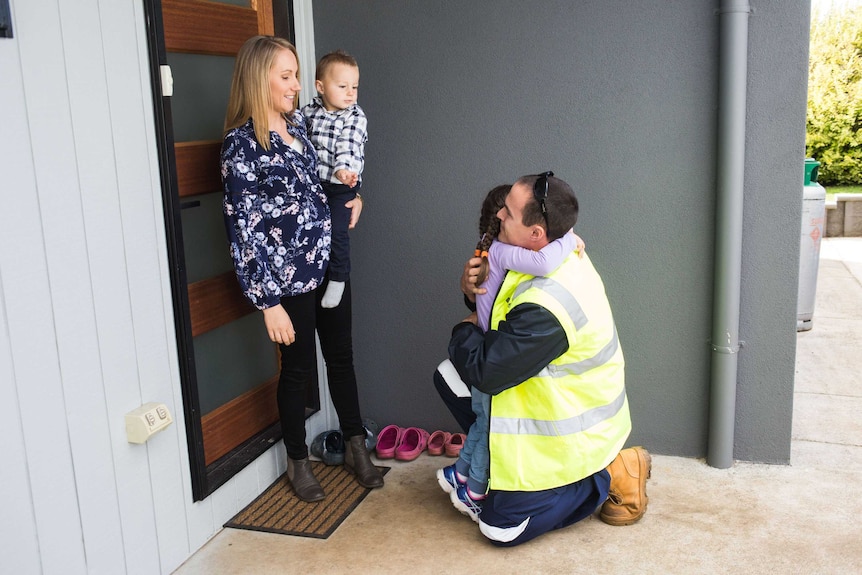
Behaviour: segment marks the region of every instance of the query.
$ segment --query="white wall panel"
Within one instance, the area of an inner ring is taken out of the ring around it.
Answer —
[[[2,266],[0,266],[0,350],[0,425],[0,451],[3,455],[3,464],[0,468],[0,485],[5,493],[4,502],[4,515],[15,520],[0,522],[0,554],[3,558],[3,568],[11,573],[37,573],[40,569],[39,547],[32,498],[30,489],[23,431],[19,410],[15,376],[9,333],[6,329],[7,322],[3,289]]]
[[[214,529],[209,535],[210,537],[215,534],[216,530],[237,513],[237,484],[234,477],[222,486],[208,498],[212,503],[212,525]]]
[[[0,521],[0,555],[5,569],[15,573],[37,573],[40,569],[39,544],[19,402],[18,383],[10,331],[12,327],[7,307],[31,307],[20,301],[22,293],[21,272],[26,272],[27,279],[44,275],[44,269],[35,274],[27,267],[32,258],[38,260],[39,251],[22,249],[21,239],[38,240],[38,231],[29,230],[29,226],[38,226],[38,214],[35,209],[35,188],[29,132],[26,122],[26,108],[22,84],[17,39],[0,40],[0,67],[4,72],[6,80],[0,83],[0,118],[5,135],[0,140],[0,171],[3,175],[2,196],[9,197],[15,192],[17,210],[0,209],[0,452],[4,460],[0,468],[0,485],[5,493],[15,495],[4,497],[4,516],[13,520]],[[48,333],[53,328],[44,311],[36,320],[43,319],[42,324],[32,324]],[[18,350],[17,359],[23,360],[25,350]],[[25,365],[19,368],[22,376],[29,371]],[[19,322],[27,318],[20,313],[15,316]]]
[[[87,307],[79,306],[79,313],[86,309],[89,334],[79,333],[78,341],[85,341],[94,348],[80,358],[93,369],[70,394],[70,425],[88,569],[92,572],[122,572],[126,567],[124,544],[146,549],[145,540],[130,539],[138,534],[121,529],[105,530],[104,525],[120,525],[120,509],[111,438],[122,432],[108,408],[108,385],[115,381],[135,381],[134,347],[130,344],[128,289],[125,280],[121,229],[119,225],[118,192],[115,186],[115,166],[111,160],[112,141],[110,119],[105,113],[108,104],[98,7],[96,0],[83,0],[74,6],[64,3],[60,8],[62,36],[73,133],[78,190],[84,244],[67,246],[79,251],[82,261],[75,261],[76,271],[71,277],[92,300]]]
[[[62,326],[55,322],[59,305],[78,306],[69,295],[84,297],[83,306],[89,298],[71,285],[69,294],[57,294],[49,282],[64,283],[60,273],[75,273],[75,257],[44,238],[46,232],[58,237],[69,226],[69,242],[80,236],[80,213],[61,193],[69,190],[63,176],[75,181],[74,157],[66,152],[72,149],[64,66],[60,36],[57,2],[34,1],[17,3],[15,7],[15,31],[18,44],[32,159],[14,170],[31,168],[28,184],[15,189],[19,197],[16,214],[9,214],[13,232],[11,244],[4,266],[15,270],[15,281],[4,284],[24,439],[42,567],[45,572],[86,573],[83,537],[73,466],[60,356],[65,352],[67,365],[77,363],[63,337],[74,336],[75,327],[67,316]],[[73,258],[72,262],[62,261],[66,254]]]
[[[109,112],[113,137],[113,159],[116,164],[116,180],[112,183],[119,191],[119,222],[122,228],[131,316],[129,337],[135,348],[137,378],[130,382],[110,382],[110,391],[117,396],[113,415],[120,427],[123,413],[149,401],[165,402],[177,421],[183,419],[182,405],[174,402],[176,381],[170,370],[169,355],[175,344],[170,340],[166,317],[171,317],[170,302],[163,298],[162,270],[158,251],[162,234],[160,190],[152,184],[150,160],[156,153],[148,144],[148,134],[155,131],[154,125],[146,122],[152,101],[149,83],[145,81],[147,68],[142,71],[137,42],[142,5],[126,2],[100,2],[100,9],[108,90]],[[142,573],[168,571],[189,555],[184,496],[190,490],[183,484],[181,470],[185,440],[181,425],[173,424],[144,445],[130,445],[123,440],[115,442],[115,453],[128,467],[120,466],[122,496],[136,501],[123,516],[123,525],[138,529],[146,536],[147,546],[142,549],[127,547],[129,572]],[[144,487],[149,493],[138,493]]]

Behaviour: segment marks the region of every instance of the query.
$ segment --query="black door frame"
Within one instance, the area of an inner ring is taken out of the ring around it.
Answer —
[[[201,417],[187,287],[187,282],[181,222],[182,203],[179,198],[174,148],[173,123],[170,98],[162,95],[161,66],[168,65],[164,39],[161,0],[144,0],[151,86],[156,130],[156,138],[165,224],[174,321],[191,477],[193,501],[203,500],[267,450],[282,437],[280,426],[277,422],[246,441],[228,454],[208,466],[205,462]],[[286,37],[294,44],[293,5],[291,0],[273,0],[273,13],[276,34]]]

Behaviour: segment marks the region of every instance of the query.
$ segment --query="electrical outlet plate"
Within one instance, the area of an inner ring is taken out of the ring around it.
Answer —
[[[171,415],[166,405],[162,403],[150,402],[130,412],[125,415],[127,438],[130,443],[141,444],[145,442],[153,435],[169,426],[173,420]]]

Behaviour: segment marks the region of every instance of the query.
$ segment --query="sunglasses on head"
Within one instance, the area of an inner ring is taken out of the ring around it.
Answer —
[[[539,204],[546,226],[548,226],[548,220],[546,206],[546,201],[548,193],[548,178],[554,176],[553,171],[546,171],[538,175],[533,187],[533,191],[534,197]]]

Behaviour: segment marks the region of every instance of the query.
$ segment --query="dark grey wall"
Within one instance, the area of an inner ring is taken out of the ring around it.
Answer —
[[[460,273],[476,242],[479,206],[488,188],[548,168],[573,185],[582,205],[577,228],[606,284],[627,359],[627,384],[635,426],[630,444],[644,444],[658,453],[704,456],[707,439],[713,268],[718,39],[717,2],[462,2],[325,0],[313,3],[317,55],[342,47],[356,56],[361,68],[361,103],[370,119],[363,196],[368,200],[359,226],[353,234],[356,363],[364,412],[382,425],[391,423],[454,430],[455,424],[432,388],[431,374],[445,355],[450,328],[466,315],[458,288]],[[788,462],[795,347],[796,292],[806,96],[808,6],[764,0],[751,20],[749,106],[741,340],[747,343],[740,357],[736,457],[747,460]]]

